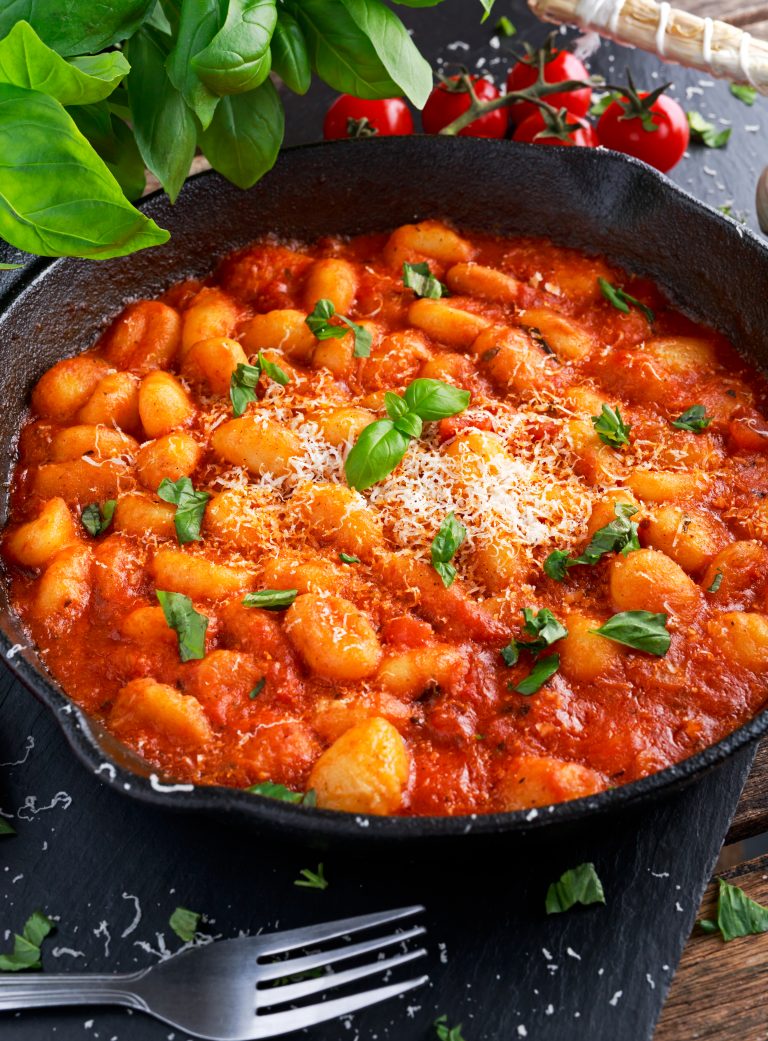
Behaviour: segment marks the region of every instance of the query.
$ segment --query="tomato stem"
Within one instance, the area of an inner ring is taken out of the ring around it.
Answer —
[[[591,81],[573,80],[551,83],[544,81],[540,71],[540,79],[526,90],[508,92],[495,99],[488,101],[482,101],[478,99],[471,84],[466,88],[470,96],[470,107],[449,124],[441,129],[440,134],[448,136],[458,135],[460,131],[485,114],[507,107],[520,101],[530,102],[540,107],[558,111],[541,99],[550,94],[570,91],[595,86]]]

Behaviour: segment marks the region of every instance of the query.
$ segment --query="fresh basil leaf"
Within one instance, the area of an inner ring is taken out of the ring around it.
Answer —
[[[565,872],[557,882],[550,885],[546,895],[545,906],[547,914],[560,913],[568,910],[576,904],[589,905],[597,903],[606,903],[602,884],[593,863],[584,863]]]
[[[570,559],[568,551],[562,550],[554,550],[546,558],[543,565],[543,570],[548,577],[556,581],[561,582],[565,579]]]
[[[567,636],[568,631],[555,617],[549,609],[544,608],[535,613],[531,608],[523,608],[524,630],[535,639],[524,644],[518,642],[520,647],[525,646],[529,649],[540,650]]]
[[[489,16],[491,12],[495,2],[495,0],[479,0],[484,13],[481,19],[481,23],[485,22]]]
[[[293,883],[297,886],[322,890],[328,888],[328,882],[325,877],[323,863],[318,864],[317,873],[305,868],[300,871],[300,878]]]
[[[372,344],[372,335],[369,330],[343,316],[339,315],[339,319],[348,326],[353,333],[354,341],[353,357],[369,357]]]
[[[200,80],[213,92],[220,95],[238,94],[256,89],[268,76],[271,64],[270,43],[277,21],[276,0],[227,0],[225,21],[208,45],[193,57],[192,65]]]
[[[0,264],[0,270],[14,270],[21,269],[24,265],[20,263],[8,263],[4,262]]]
[[[170,591],[156,590],[156,596],[162,608],[168,626],[176,631],[181,662],[205,658],[205,637],[209,622],[208,618],[195,610],[191,599],[183,594]]]
[[[717,149],[725,146],[729,139],[732,131],[730,127],[718,131],[714,124],[710,123],[699,113],[695,111],[690,111],[686,114],[692,140],[696,141],[709,148]]]
[[[698,923],[706,931],[713,932],[719,930],[725,943],[738,937],[768,932],[768,908],[751,899],[738,887],[730,884],[720,877],[719,886],[717,922],[705,921]]]
[[[368,330],[344,316],[337,313],[332,301],[325,299],[320,299],[316,303],[312,311],[305,320],[309,329],[318,340],[341,339],[351,330],[354,337],[354,357],[369,357],[372,340],[372,335]],[[329,319],[334,316],[348,328],[331,324]]]
[[[186,102],[198,118],[204,130],[209,127],[218,104],[219,96],[203,83],[193,66],[193,58],[208,46],[218,31],[220,23],[220,9],[218,0],[181,0],[179,23],[174,46],[170,53],[166,63],[169,77],[173,85],[183,96]]]
[[[176,506],[174,523],[179,544],[184,544],[201,539],[200,529],[204,513],[211,494],[207,492],[195,491],[191,479],[183,475],[175,483],[165,477],[161,482],[157,491],[158,496],[165,501]]]
[[[262,371],[268,378],[282,386],[286,385],[290,382],[290,378],[286,372],[277,364],[267,360],[261,351],[258,353],[258,362]]]
[[[263,690],[266,684],[266,677],[261,677],[257,682],[250,692],[249,697],[250,700],[255,700]]]
[[[128,203],[115,179],[58,102],[44,94],[7,84],[0,84],[0,155],[4,156],[0,170],[0,236],[17,248],[43,256],[74,256],[97,259],[121,256],[167,241],[170,235]]]
[[[243,605],[247,607],[257,607],[269,610],[280,610],[290,607],[296,598],[299,590],[293,589],[276,590],[268,589],[246,594],[242,601]]]
[[[41,944],[54,928],[54,923],[38,909],[30,917],[25,924],[22,934],[14,934],[14,944],[12,953],[0,955],[0,971],[8,971],[12,972],[41,968]]]
[[[715,933],[719,931],[717,923],[712,920],[704,919],[706,920],[699,920],[697,923],[702,930],[703,931],[709,933]]]
[[[4,818],[0,816],[0,835],[15,835],[16,831],[12,825]]]
[[[249,793],[255,794],[298,805],[315,806],[316,802],[315,792],[311,789],[305,793],[291,790],[285,786],[271,781],[265,781],[246,788]]]
[[[109,96],[131,67],[120,52],[75,58],[70,63],[43,42],[29,23],[22,20],[0,41],[0,82],[39,91],[53,97],[65,106],[95,103]]]
[[[411,382],[405,391],[404,398],[409,410],[419,416],[424,422],[435,421],[450,417],[465,410],[470,402],[470,393],[445,382],[427,378],[420,378]]]
[[[519,683],[511,689],[524,696],[529,696],[537,692],[545,682],[556,673],[560,665],[560,657],[557,653],[543,657],[536,661],[530,673]]]
[[[386,477],[401,462],[411,438],[395,428],[393,420],[383,419],[371,423],[362,430],[345,461],[345,474],[349,486],[360,491],[364,490]]]
[[[127,87],[132,123],[138,148],[145,164],[159,180],[172,202],[176,199],[188,175],[196,147],[197,133],[194,118],[181,93],[171,81],[166,66],[167,56],[166,39],[161,33],[144,27],[127,42],[125,49],[132,66],[127,82]]]
[[[443,1015],[434,1020],[434,1025],[438,1041],[465,1041],[462,1032],[462,1025],[461,1023],[454,1027],[449,1027],[448,1023],[447,1016]],[[399,2],[404,2],[404,0],[399,0]]]
[[[699,433],[705,430],[712,422],[712,417],[706,416],[706,407],[702,405],[693,405],[684,412],[678,419],[671,422],[672,427],[686,431]]]
[[[403,398],[399,395],[390,391],[386,391],[384,397],[386,410],[389,418],[395,421],[409,414],[408,406]]]
[[[69,107],[68,112],[80,131],[101,158],[122,189],[127,198],[134,201],[140,198],[145,188],[145,165],[138,150],[133,133],[124,121],[110,111],[110,103],[103,101],[95,104]]]
[[[423,429],[423,424],[421,418],[414,413],[406,412],[405,414],[394,421],[394,428],[410,438],[417,438],[421,436]]]
[[[340,552],[339,554],[339,558],[343,563],[348,564],[356,564],[361,562],[358,556]]]
[[[417,297],[423,298],[436,299],[449,295],[447,287],[432,275],[427,262],[411,263],[404,262],[403,267],[403,282],[406,288],[412,289]]]
[[[519,659],[519,644],[517,640],[511,640],[505,647],[501,648],[500,653],[501,656],[506,665],[510,667],[516,664]]]
[[[189,943],[193,941],[202,916],[198,913],[183,907],[177,907],[170,916],[169,923],[170,927],[177,936],[184,942]]]
[[[116,500],[107,500],[101,508],[98,503],[93,503],[84,507],[81,514],[81,522],[85,528],[92,536],[96,537],[104,533],[111,524],[116,506]]]
[[[267,79],[260,87],[250,92],[222,98],[209,126],[200,136],[200,145],[211,166],[241,189],[249,188],[271,169],[277,158],[284,135],[284,113],[281,101],[271,81]]]
[[[650,324],[654,324],[655,316],[653,310],[633,296],[627,293],[621,288],[613,285],[603,278],[599,276],[597,280],[603,295],[615,308],[623,313],[630,314],[630,304],[642,312]]]
[[[618,406],[614,409],[606,404],[602,404],[601,416],[591,417],[594,428],[602,442],[612,447],[617,448],[629,444],[629,434],[631,426],[623,422]]]
[[[575,558],[570,558],[566,551],[558,550],[552,552],[544,561],[544,571],[549,577],[562,582],[566,575],[567,569],[576,565],[594,565],[608,552],[620,552],[624,555],[641,548],[637,535],[639,526],[629,519],[637,512],[637,508],[629,504],[615,503],[614,508],[616,519],[595,532],[583,553]]]
[[[718,569],[710,586],[707,590],[707,592],[712,594],[717,593],[722,583],[723,577],[723,573]]]
[[[495,31],[501,36],[508,38],[516,35],[517,29],[507,16],[502,16],[496,24]]]
[[[449,564],[466,538],[467,530],[465,526],[457,520],[452,510],[442,523],[432,542],[430,551],[432,564],[434,568],[440,576],[446,589],[451,586],[456,576],[456,568]]]
[[[741,84],[730,84],[729,89],[731,94],[746,105],[753,106],[757,96],[757,90],[753,86]]]
[[[662,613],[656,614],[646,611],[627,611],[615,614],[599,628],[590,631],[619,643],[660,657],[666,655],[672,639],[666,628],[667,615]]]
[[[406,29],[396,15],[379,0],[302,0],[291,10],[297,19],[305,37],[312,67],[323,80],[335,90],[362,98],[383,99],[404,93],[417,108],[422,109],[433,86],[431,68],[417,50]]]
[[[131,36],[143,21],[156,0],[123,0],[107,3],[102,0],[80,0],[64,3],[59,0],[4,0],[0,5],[0,37],[6,36],[20,20],[26,20],[46,44],[62,55],[90,55]]]
[[[233,414],[237,417],[243,416],[248,404],[256,400],[255,390],[262,374],[263,374],[284,387],[291,379],[280,366],[267,360],[260,350],[255,365],[239,363],[231,378],[230,385],[230,397],[233,408]]]
[[[311,82],[311,70],[306,41],[296,19],[286,11],[279,9],[277,23],[271,42],[272,68],[290,90],[299,95],[306,94]]]

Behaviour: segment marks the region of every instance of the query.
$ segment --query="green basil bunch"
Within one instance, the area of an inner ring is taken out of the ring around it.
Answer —
[[[375,99],[403,94],[421,108],[432,87],[432,72],[398,17],[383,0],[110,0],[81,0],[63,5],[57,0],[0,0],[0,223],[0,236],[17,248],[38,255],[106,259],[165,242],[169,235],[132,205],[145,188],[145,166],[157,177],[173,202],[177,197],[198,148],[218,172],[243,189],[252,186],[274,164],[284,135],[283,106],[269,74],[274,70],[293,93],[305,94],[315,73],[335,90]],[[434,7],[443,0],[393,0],[408,7]],[[494,0],[480,0],[486,16]]]

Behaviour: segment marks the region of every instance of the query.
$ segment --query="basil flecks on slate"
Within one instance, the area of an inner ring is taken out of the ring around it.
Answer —
[[[268,589],[246,594],[242,601],[245,607],[257,607],[270,610],[278,610],[290,607],[296,598],[299,590],[293,589],[276,590]]]
[[[578,903],[584,905],[599,903],[605,904],[604,890],[593,863],[584,863],[574,868],[567,870],[556,883],[551,884],[546,895],[545,906],[547,914],[560,913],[568,910]]]
[[[309,329],[318,340],[341,339],[352,331],[354,339],[354,357],[369,357],[372,341],[372,335],[368,330],[344,316],[337,313],[334,305],[331,300],[321,299],[316,302],[314,309],[307,317],[305,321]],[[330,319],[334,316],[348,328],[330,324]]]
[[[653,323],[655,319],[654,312],[646,305],[619,287],[613,285],[603,278],[598,276],[598,283],[603,296],[619,311],[626,314],[630,314],[630,305],[634,306],[643,313],[649,323]]]
[[[656,614],[646,611],[627,611],[615,614],[599,628],[590,631],[622,644],[660,657],[666,655],[672,639],[666,628],[667,615],[662,613]]]
[[[614,510],[616,519],[595,532],[584,552],[577,557],[571,558],[565,551],[557,550],[549,554],[544,563],[543,568],[547,576],[560,582],[564,580],[568,568],[578,565],[594,566],[605,554],[612,552],[620,552],[624,555],[641,548],[637,535],[639,527],[630,518],[638,512],[637,507],[626,503],[615,503]]]
[[[705,406],[701,405],[693,405],[680,415],[678,419],[672,421],[671,424],[675,428],[686,431],[699,433],[705,430],[712,422],[712,417],[707,416]]]
[[[416,296],[421,298],[438,299],[449,295],[447,287],[431,274],[429,267],[426,262],[410,263],[405,262],[403,266],[403,282],[406,287],[412,289]]]
[[[591,417],[594,428],[602,442],[614,448],[619,448],[629,444],[629,434],[631,426],[623,422],[618,406],[614,409],[603,403],[600,416]]]
[[[180,906],[174,910],[169,920],[169,924],[174,933],[183,941],[188,943],[193,941],[201,918],[201,914]]]
[[[316,873],[307,868],[300,870],[300,878],[295,881],[294,886],[324,890],[328,887],[328,882],[325,877],[323,863],[319,863]]]
[[[94,537],[101,535],[108,529],[112,521],[116,505],[116,500],[106,500],[101,508],[98,503],[93,503],[84,507],[81,514],[81,521],[86,530]]]
[[[209,621],[207,617],[194,609],[191,599],[183,594],[171,591],[156,590],[156,596],[163,610],[168,626],[177,632],[179,652],[182,662],[205,658],[205,637]]]
[[[451,561],[465,539],[468,531],[465,526],[455,519],[455,514],[451,511],[441,525],[431,544],[431,555],[432,565],[437,572],[446,588],[451,586],[456,576],[456,570]]]
[[[174,521],[178,542],[182,544],[200,540],[200,529],[204,513],[211,494],[207,492],[195,491],[191,479],[186,475],[173,482],[166,478],[161,481],[157,493],[161,499],[176,506]]]
[[[43,941],[55,927],[53,922],[41,911],[37,910],[27,920],[21,934],[14,934],[13,951],[9,954],[0,954],[0,972],[14,972],[41,968],[41,946]]]

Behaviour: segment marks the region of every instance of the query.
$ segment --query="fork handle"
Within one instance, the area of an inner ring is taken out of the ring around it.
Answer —
[[[15,1010],[34,1007],[105,1004],[126,1006],[146,1011],[146,1004],[131,988],[131,984],[138,981],[144,973],[115,975],[79,974],[64,974],[15,977],[3,976],[0,980],[0,1010]]]

